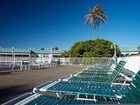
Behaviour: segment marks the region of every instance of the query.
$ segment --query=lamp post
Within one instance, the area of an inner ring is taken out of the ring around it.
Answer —
[[[114,58],[117,54],[115,53],[117,53],[117,49],[116,45],[111,45],[111,48],[114,49],[114,56],[113,54]]]
[[[54,48],[51,48],[51,57],[53,57],[53,52]]]
[[[117,53],[116,55],[116,45],[114,45],[114,55],[116,58]]]
[[[115,44],[111,45],[111,48],[115,49],[114,50],[114,56],[116,64],[117,66],[117,45],[113,45]]]
[[[15,62],[15,58],[14,47],[12,47],[12,54],[13,58],[12,67],[12,71],[14,68]]]
[[[138,52],[140,55],[140,45],[138,48]]]

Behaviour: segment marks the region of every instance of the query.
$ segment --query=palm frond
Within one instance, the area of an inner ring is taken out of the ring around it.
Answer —
[[[92,14],[87,14],[85,17],[85,23],[88,24],[92,24],[92,20],[93,22],[92,18]]]
[[[99,20],[101,20],[104,24],[106,22],[106,18],[104,18],[104,17],[100,15],[96,15]]]
[[[94,31],[94,35],[96,35],[96,27],[100,25],[100,23],[105,23],[107,21],[107,17],[104,10],[103,9],[100,5],[96,5],[96,6],[89,10],[89,12],[85,17],[85,22],[86,24],[93,25]]]
[[[100,21],[101,22],[105,23],[107,21],[107,17],[104,11],[100,5],[96,5],[95,7],[89,10],[89,15],[88,13],[85,17],[85,23],[89,24],[93,24],[99,25]],[[96,21],[97,21],[97,22],[96,23]],[[94,25],[94,26],[95,26],[96,25]]]

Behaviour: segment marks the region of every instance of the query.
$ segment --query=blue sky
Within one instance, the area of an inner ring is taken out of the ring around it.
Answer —
[[[102,24],[98,27],[97,32],[97,38],[104,38],[109,40],[113,42],[121,47],[136,47],[140,45],[140,5],[139,7],[140,1],[138,0],[0,0],[0,46],[3,47],[12,47],[12,46],[20,48],[43,48],[41,47],[49,48],[57,46],[61,49],[66,50],[70,48],[74,42],[84,40],[88,40],[93,39],[93,31],[92,27],[88,26],[89,25],[84,24],[84,17],[88,12],[89,9],[93,7],[96,3],[100,4],[105,10],[108,17],[108,20],[106,24]]]

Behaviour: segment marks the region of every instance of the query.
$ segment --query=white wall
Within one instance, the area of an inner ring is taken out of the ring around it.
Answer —
[[[125,68],[130,70],[136,73],[140,70],[140,56],[136,55],[138,56],[131,56],[126,63],[124,67]],[[118,58],[118,63],[121,59],[122,58]]]

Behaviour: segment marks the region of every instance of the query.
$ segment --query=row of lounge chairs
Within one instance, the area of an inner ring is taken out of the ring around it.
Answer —
[[[116,80],[124,66],[126,62],[126,60],[124,59],[118,63],[118,65],[112,71],[112,66],[114,65],[114,61],[112,59],[105,65],[104,63],[101,67],[101,65],[91,66],[85,69],[78,73],[71,75],[67,78],[60,79],[57,81],[49,81],[34,88],[32,93],[28,93],[18,98],[8,102],[4,104],[7,105],[11,105],[11,103],[19,105],[21,104],[34,105],[38,104],[47,105],[64,105],[83,104],[81,105],[88,104],[136,104],[140,104],[140,71],[138,72],[129,84],[121,83],[115,83],[114,81]]]

